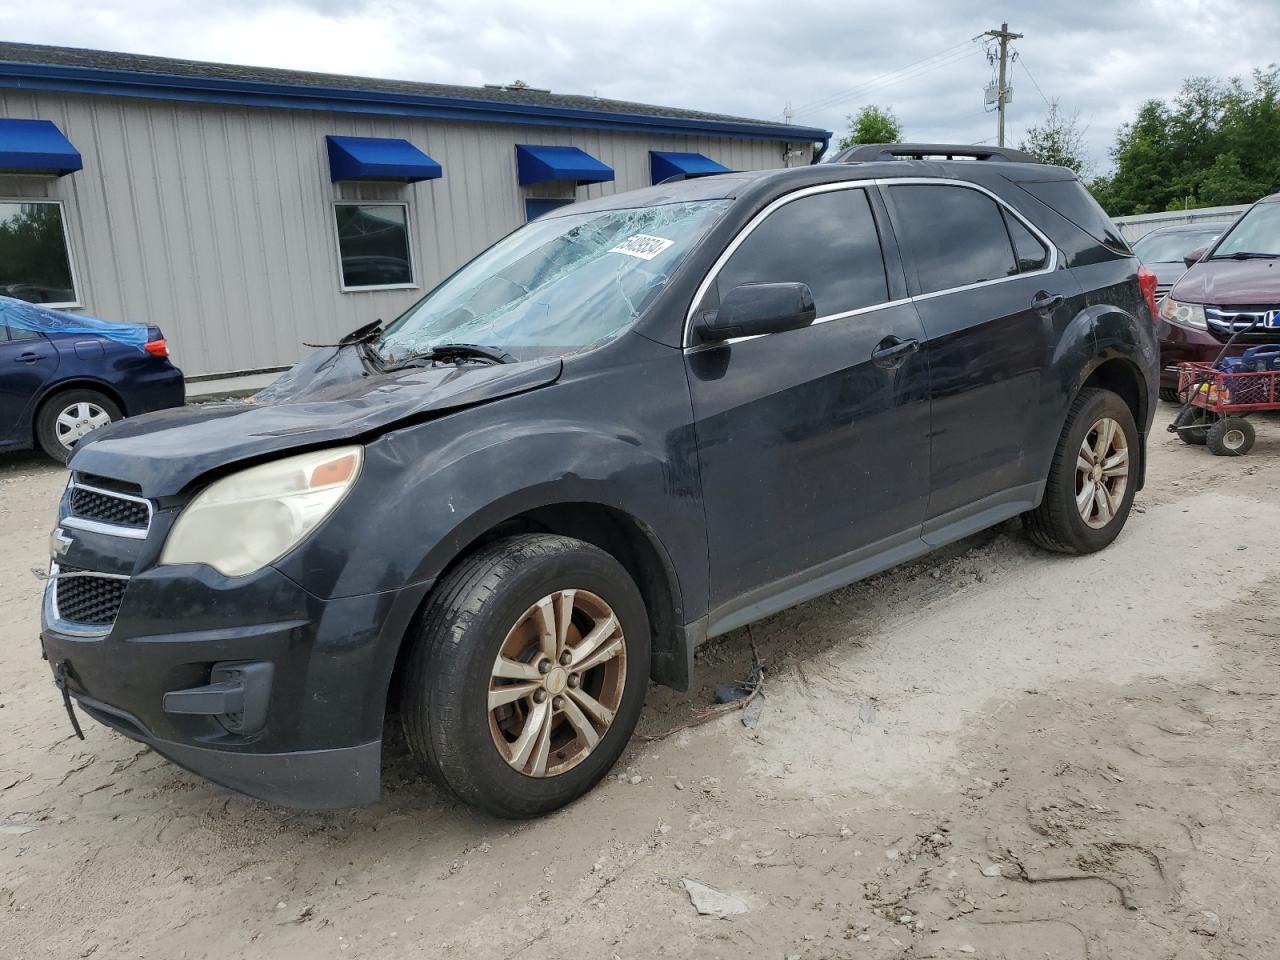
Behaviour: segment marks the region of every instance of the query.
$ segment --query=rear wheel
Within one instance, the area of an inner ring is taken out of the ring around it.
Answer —
[[[1082,391],[1071,407],[1050,470],[1041,506],[1023,515],[1025,526],[1034,542],[1048,550],[1076,554],[1094,552],[1110,544],[1124,526],[1134,498],[1140,449],[1138,433],[1129,407],[1118,395],[1103,389],[1090,388]]]
[[[601,779],[621,754],[635,728],[646,693],[649,669],[649,622],[639,591],[625,570],[609,554],[578,540],[552,535],[527,535],[496,542],[459,564],[435,589],[414,632],[402,690],[402,722],[410,748],[445,786],[464,801],[501,817],[535,817],[571,802]]]
[[[1211,453],[1220,456],[1240,456],[1246,454],[1254,444],[1256,436],[1253,426],[1242,417],[1228,416],[1217,421],[1208,429],[1206,443]]]
[[[98,391],[87,389],[73,389],[52,396],[42,404],[36,418],[36,436],[41,447],[48,455],[61,463],[66,463],[78,443],[92,432],[122,418],[122,412],[114,401]]]

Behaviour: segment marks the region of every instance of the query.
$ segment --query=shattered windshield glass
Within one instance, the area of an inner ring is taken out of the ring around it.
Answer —
[[[564,354],[598,344],[625,331],[666,282],[686,254],[729,205],[728,199],[580,213],[535,220],[491,247],[390,324],[378,346],[383,358],[398,362],[441,345],[462,343],[497,348],[520,360]]]

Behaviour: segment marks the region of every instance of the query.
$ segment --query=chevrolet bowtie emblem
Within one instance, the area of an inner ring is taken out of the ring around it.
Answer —
[[[57,527],[50,535],[49,544],[51,555],[55,558],[60,558],[65,557],[73,542],[71,538],[66,535],[61,527]]]

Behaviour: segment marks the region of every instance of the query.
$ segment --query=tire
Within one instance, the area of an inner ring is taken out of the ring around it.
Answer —
[[[501,817],[516,819],[539,816],[571,802],[592,788],[617,761],[635,729],[646,694],[650,665],[649,620],[641,595],[625,569],[605,551],[562,535],[521,535],[490,544],[456,566],[435,588],[406,640],[412,645],[404,670],[401,692],[401,721],[410,750],[448,790],[465,803]],[[615,655],[579,675],[558,659],[545,659],[539,641],[542,609],[547,610],[559,631],[563,622],[568,642],[557,656],[576,657],[586,646],[594,626],[605,641],[595,648],[601,657],[614,648],[618,630],[608,633],[610,611],[621,631],[621,656]],[[525,735],[540,716],[550,717],[546,748],[541,735],[528,738],[527,756],[520,756]],[[583,696],[612,715],[612,722],[602,723],[589,717]],[[572,616],[564,619],[560,602],[571,590]],[[526,674],[496,676],[499,662]],[[592,746],[578,724],[586,722],[598,739]],[[490,710],[495,695],[511,700]],[[531,694],[511,697],[529,687]]]
[[[1159,390],[1159,399],[1163,401],[1174,403],[1180,403],[1181,401],[1178,389],[1169,387],[1161,387]]]
[[[1218,456],[1242,456],[1249,452],[1255,442],[1256,434],[1252,425],[1242,417],[1228,416],[1217,421],[1208,429],[1206,443],[1210,452]]]
[[[36,438],[44,452],[60,463],[65,464],[74,450],[75,444],[89,432],[122,419],[123,415],[117,403],[99,391],[88,389],[73,389],[55,394],[43,402],[36,416]]]
[[[1116,394],[1104,389],[1087,388],[1078,395],[1069,412],[1049,471],[1043,500],[1037,508],[1023,515],[1025,526],[1033,542],[1045,549],[1060,553],[1083,554],[1103,549],[1116,538],[1127,520],[1136,490],[1136,480],[1140,463],[1139,435],[1128,405]],[[1093,463],[1096,468],[1090,472],[1081,471],[1080,464]],[[1101,459],[1096,456],[1098,446],[1103,446]],[[1086,497],[1086,487],[1095,494]],[[1123,461],[1116,461],[1123,449]]]
[[[1208,412],[1203,407],[1191,406],[1181,411],[1175,419],[1174,423],[1177,428],[1177,435],[1182,442],[1189,445],[1205,445],[1210,424]]]

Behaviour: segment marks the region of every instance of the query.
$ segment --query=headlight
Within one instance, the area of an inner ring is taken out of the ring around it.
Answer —
[[[1192,329],[1207,330],[1207,325],[1203,306],[1199,304],[1185,303],[1174,300],[1166,296],[1160,305],[1159,311],[1161,318],[1171,323]]]
[[[213,482],[182,511],[167,539],[160,560],[161,564],[204,563],[231,577],[247,575],[276,560],[301,542],[338,504],[357,477],[362,461],[362,447],[348,446],[294,456],[250,468]]]

